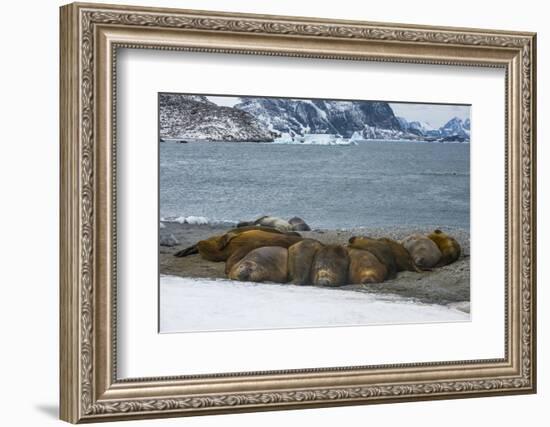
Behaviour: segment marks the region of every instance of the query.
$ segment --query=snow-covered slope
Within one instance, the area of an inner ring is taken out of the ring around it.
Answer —
[[[166,140],[178,140],[199,139],[213,141],[244,141],[265,142],[272,141],[274,136],[267,128],[251,115],[243,111],[228,107],[216,105],[203,96],[197,95],[160,94],[160,138]]]
[[[470,119],[463,120],[457,117],[455,117],[448,121],[444,126],[439,129],[442,137],[449,137],[455,135],[459,137],[468,138],[469,140],[470,134]]]
[[[291,135],[318,134],[330,134],[337,135],[347,138],[351,137],[354,132],[361,131],[367,126],[391,130],[400,131],[401,127],[391,108],[388,103],[371,101],[345,101],[262,98],[241,98],[241,102],[234,107],[251,114],[263,123],[270,129],[283,133],[287,133]]]

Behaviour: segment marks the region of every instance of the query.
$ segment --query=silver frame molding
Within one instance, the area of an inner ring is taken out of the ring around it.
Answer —
[[[60,418],[71,423],[332,406],[528,393],[536,392],[536,115],[536,37],[534,33],[330,20],[306,18],[74,3],[60,8],[60,120],[61,157],[60,246]],[[498,67],[506,70],[506,160],[505,258],[506,296],[505,355],[503,359],[259,372],[118,380],[116,371],[116,61],[118,48],[151,49],[307,57],[330,59]]]

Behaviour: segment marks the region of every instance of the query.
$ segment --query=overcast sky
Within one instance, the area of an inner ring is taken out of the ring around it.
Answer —
[[[225,106],[232,107],[239,102],[239,98],[238,97],[226,96],[207,96],[207,99],[211,101],[220,106]]]
[[[395,103],[389,103],[396,116],[404,117],[408,121],[418,121],[425,122],[436,128],[441,127],[454,117],[458,117],[463,120],[470,117],[470,106],[458,105],[434,104]],[[230,96],[208,96],[207,98],[218,105],[231,107],[239,102],[239,98]]]

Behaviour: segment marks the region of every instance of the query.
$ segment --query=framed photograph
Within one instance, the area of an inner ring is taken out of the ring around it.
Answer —
[[[529,33],[74,3],[61,8],[61,61],[60,106],[61,161],[60,418],[72,423],[252,411],[530,393],[536,392],[536,235],[535,128],[536,36]]]

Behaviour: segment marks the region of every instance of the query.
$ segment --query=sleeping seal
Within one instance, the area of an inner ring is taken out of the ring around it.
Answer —
[[[422,269],[430,269],[436,266],[442,257],[442,254],[439,248],[435,242],[427,237],[419,234],[413,234],[402,240],[401,243],[410,254],[413,260],[418,267]]]
[[[428,235],[428,238],[435,242],[440,250],[442,254],[441,260],[437,263],[436,267],[444,266],[452,263],[458,259],[461,252],[461,248],[458,242],[452,237],[446,234],[437,228],[435,231]]]
[[[292,225],[287,221],[283,219],[277,217],[271,216],[263,216],[253,221],[245,221],[238,223],[237,227],[256,225],[273,228],[283,232],[293,231]]]
[[[314,286],[327,286],[332,287],[341,286],[347,283],[347,278],[350,259],[347,250],[341,245],[326,245],[319,249],[315,254],[311,268],[311,281]]]
[[[379,283],[383,282],[387,275],[388,271],[385,265],[380,262],[376,256],[369,251],[349,248],[348,252],[350,259],[348,278],[349,283],[354,284]]]
[[[283,219],[273,216],[263,216],[253,221],[243,221],[238,223],[237,227],[253,226],[254,225],[274,228],[283,232],[296,231],[310,231],[311,229],[304,220],[298,217],[294,217],[287,221]]]
[[[287,264],[288,256],[288,250],[282,247],[266,246],[253,250],[233,266],[229,272],[228,277],[233,280],[257,282],[267,282],[286,283],[288,274]]]
[[[289,281],[297,285],[307,285],[311,284],[311,268],[315,255],[319,249],[323,247],[323,244],[313,239],[305,239],[288,247],[288,265]]]
[[[386,279],[392,279],[396,277],[397,269],[397,265],[394,253],[392,252],[391,248],[387,243],[379,241],[379,240],[366,237],[353,236],[349,239],[349,243],[348,247],[354,249],[366,250],[375,255],[378,259],[387,269]]]

